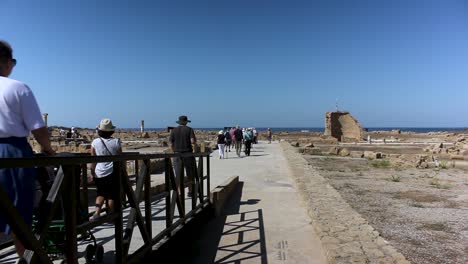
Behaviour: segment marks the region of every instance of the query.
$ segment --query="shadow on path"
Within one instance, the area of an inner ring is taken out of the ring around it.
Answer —
[[[240,205],[256,205],[261,200],[255,199],[251,199],[244,201],[241,200],[244,182],[239,182],[229,201],[226,205],[221,215],[213,218],[212,211],[209,216],[204,216],[204,219],[197,219],[185,230],[181,230],[180,235],[158,251],[150,255],[151,259],[155,261],[163,259],[170,260],[171,263],[186,263],[203,264],[214,263],[218,264],[231,263],[240,264],[247,260],[251,263],[267,264],[266,241],[263,220],[263,214],[262,209],[240,212]]]

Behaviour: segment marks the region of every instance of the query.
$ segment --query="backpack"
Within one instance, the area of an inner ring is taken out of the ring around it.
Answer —
[[[228,130],[226,133],[225,131],[225,136],[226,140],[231,140],[231,136]]]
[[[240,129],[236,129],[234,133],[236,141],[242,141],[243,137],[242,132]]]
[[[252,136],[250,131],[248,131],[246,132],[244,138],[245,136],[245,140],[251,140],[251,138]]]

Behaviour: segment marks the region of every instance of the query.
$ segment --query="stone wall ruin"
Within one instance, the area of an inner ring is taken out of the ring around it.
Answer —
[[[333,137],[342,142],[350,142],[361,141],[363,138],[363,129],[359,122],[348,112],[340,111],[335,112],[326,112],[325,121],[325,131],[324,135]]]

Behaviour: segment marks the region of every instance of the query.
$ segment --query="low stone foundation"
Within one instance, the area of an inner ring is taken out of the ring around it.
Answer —
[[[281,144],[300,194],[307,208],[315,230],[320,238],[328,259],[329,263],[394,263],[403,264],[409,263],[402,254],[398,252],[386,241],[379,234],[360,214],[355,211],[327,181],[313,168],[308,163],[289,143],[283,142]]]

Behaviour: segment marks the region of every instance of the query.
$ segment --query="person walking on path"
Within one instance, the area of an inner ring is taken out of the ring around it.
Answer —
[[[225,131],[221,130],[218,133],[217,142],[219,153],[219,157],[220,159],[224,159],[224,150],[226,142],[224,132]]]
[[[92,164],[91,165],[91,173],[94,179],[96,185],[97,195],[95,202],[95,211],[90,220],[94,220],[100,216],[102,207],[105,200],[107,201],[108,213],[114,211],[114,202],[116,199],[120,199],[120,194],[115,190],[118,190],[119,178],[119,168],[113,168],[113,162],[101,162]],[[98,133],[99,137],[93,140],[91,144],[91,149],[90,151],[92,156],[105,156],[118,155],[122,154],[121,139],[111,137],[115,131],[115,127],[110,119],[105,118],[100,121],[98,128]]]
[[[182,115],[184,116],[179,116],[178,121],[175,122],[180,125],[172,129],[169,139],[171,146],[172,151],[175,153],[189,153],[193,152],[192,144],[196,144],[196,139],[195,134],[193,129],[186,125],[192,121],[187,118],[189,117]],[[195,157],[185,157],[184,158],[176,157],[172,159],[176,177],[179,179],[182,162],[183,161],[188,179],[191,183],[194,179],[194,175],[198,172],[196,172],[196,166]],[[192,196],[192,184],[190,183],[189,188],[188,196]]]
[[[239,158],[240,156],[242,147],[243,135],[242,131],[239,126],[238,124],[236,127],[236,130],[234,132],[235,143],[236,153]]]
[[[226,129],[225,133],[224,133],[226,145],[225,143],[225,153],[230,152],[231,149],[232,137],[231,137],[229,129]]]
[[[25,84],[19,81],[8,78],[16,65],[17,61],[13,57],[13,51],[10,45],[6,42],[0,40],[0,158],[29,158],[33,156],[33,151],[28,142],[27,138],[31,132],[41,148],[41,151],[47,155],[54,155],[55,151],[52,149],[47,126],[42,119],[42,115],[34,95],[30,88]],[[34,196],[35,192],[35,186],[36,172],[34,168],[11,168],[7,169],[0,169],[0,186],[8,195],[10,200],[22,216],[27,225],[31,226],[32,222]],[[24,253],[24,247],[11,231],[10,227],[4,217],[0,214],[0,240],[11,234],[15,245],[16,251],[21,258]]]
[[[271,144],[272,138],[272,132],[270,128],[267,129],[267,134],[268,144]]]
[[[232,127],[229,131],[229,132],[231,139],[231,143],[235,149],[236,144],[235,135],[236,127]]]
[[[244,136],[245,148],[245,154],[246,156],[250,156],[251,146],[252,144],[253,134],[250,127],[245,130]]]

